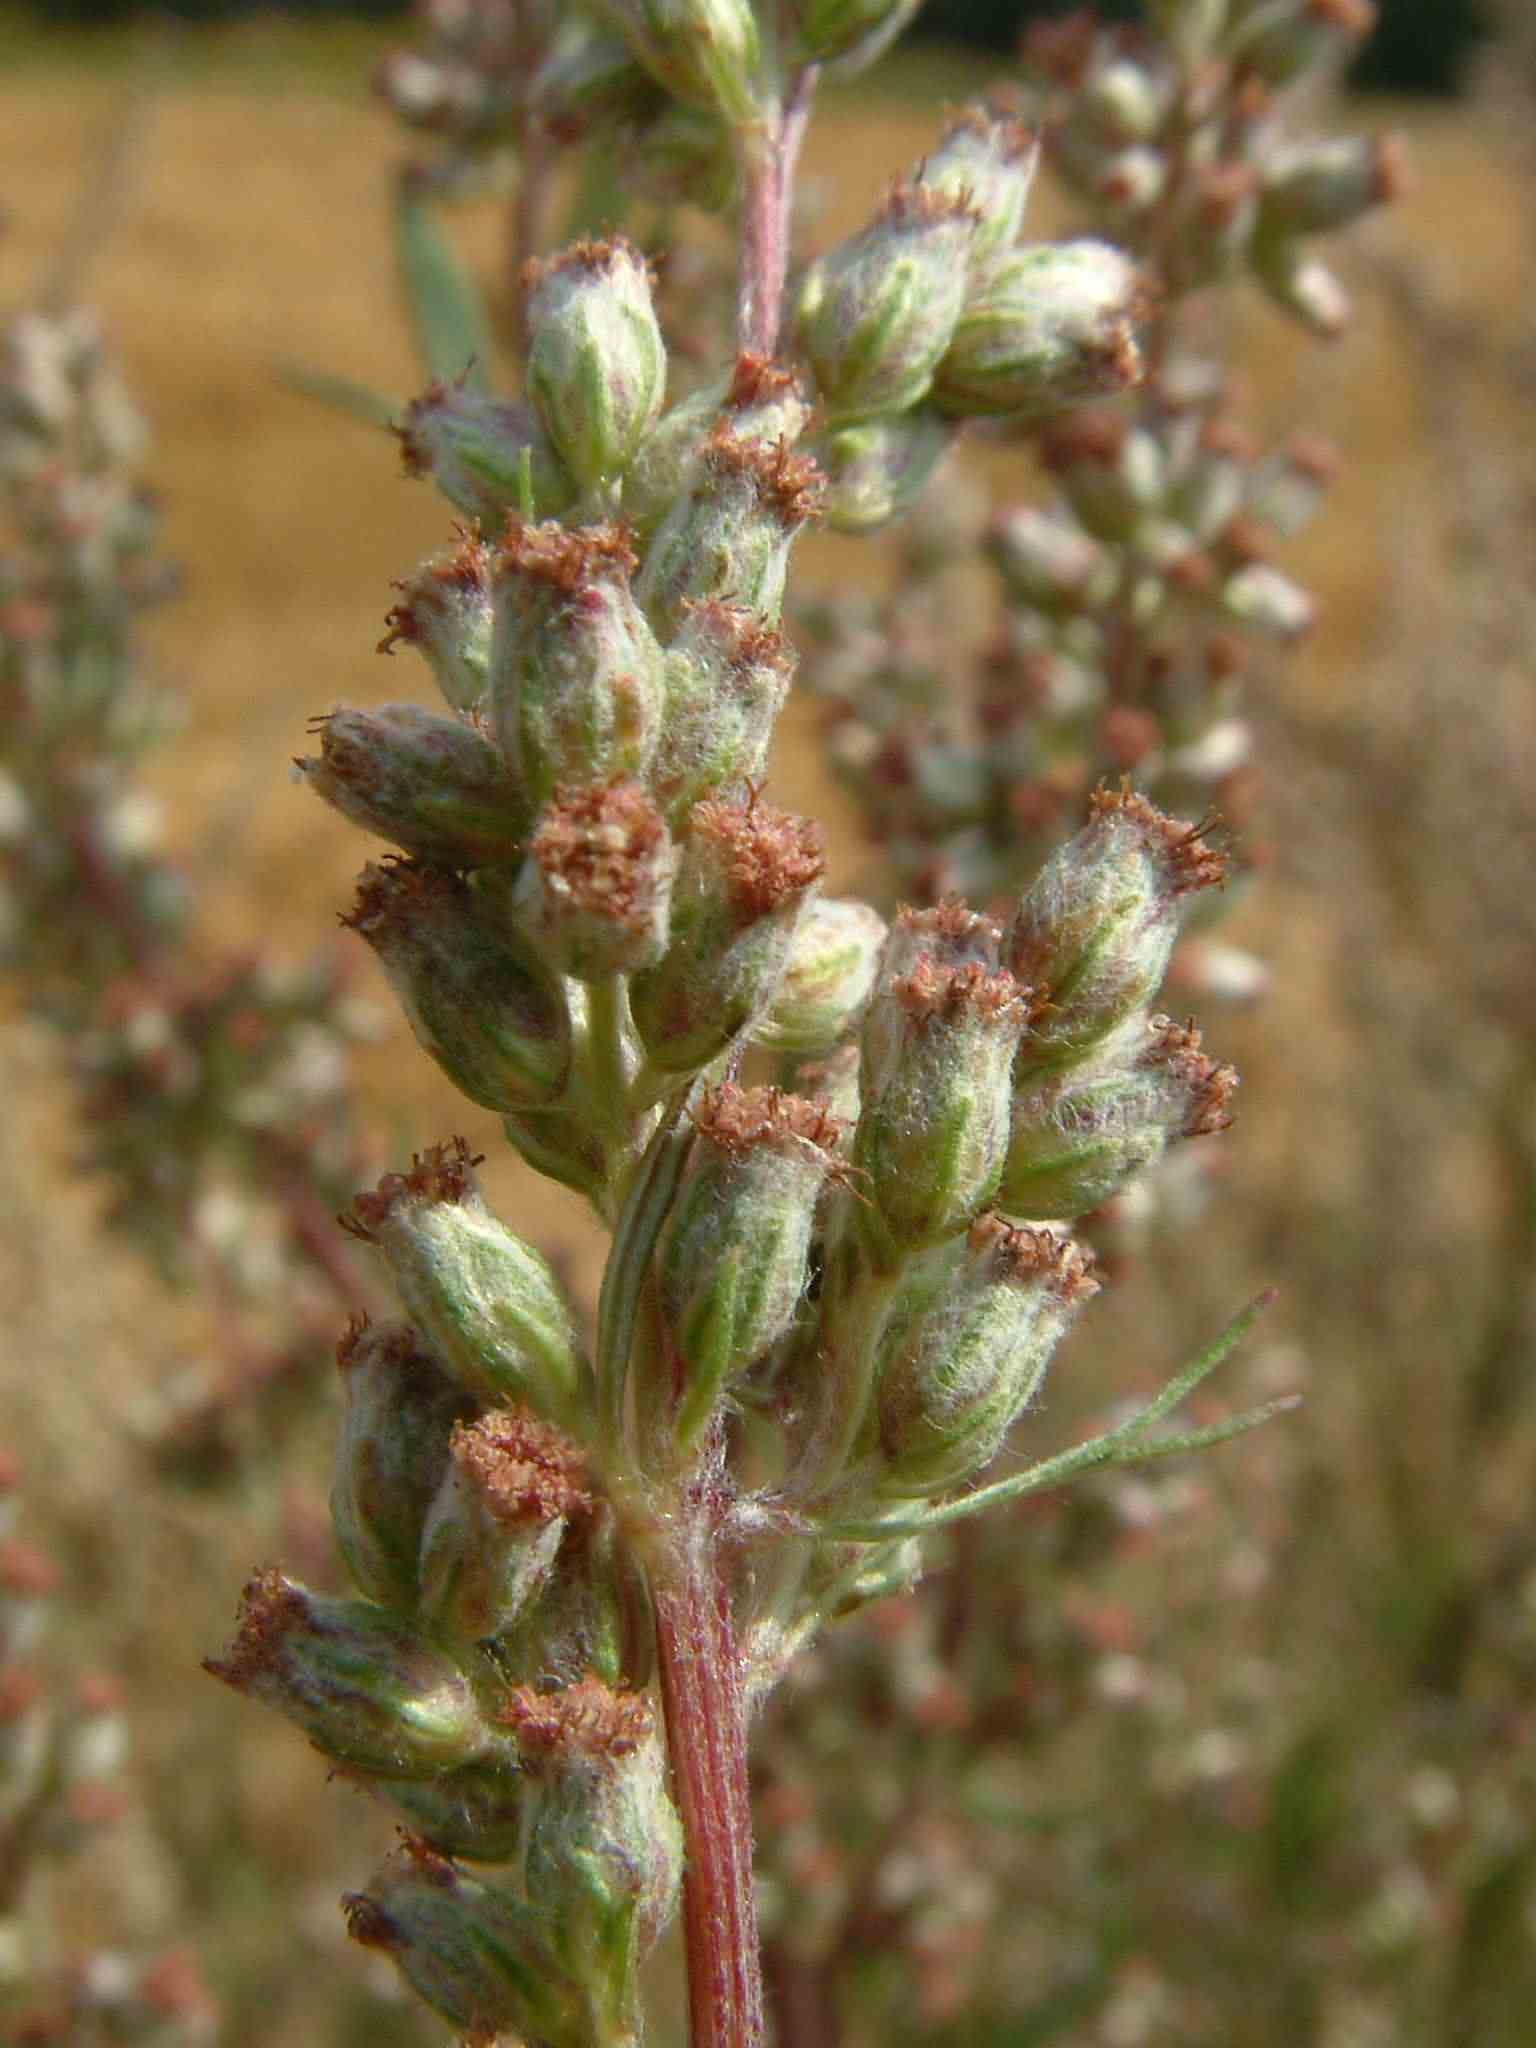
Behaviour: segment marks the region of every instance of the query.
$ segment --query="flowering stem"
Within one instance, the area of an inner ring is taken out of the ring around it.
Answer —
[[[795,169],[814,94],[818,68],[812,64],[795,73],[787,99],[738,136],[743,187],[737,304],[737,345],[741,352],[772,357],[778,342],[789,250],[789,211]]]
[[[652,1579],[664,1714],[677,1803],[684,1832],[683,1926],[687,1960],[691,2048],[761,2048],[765,2038],[764,2002],[754,1893],[745,1706],[727,1585],[720,1568],[719,1498],[705,1483],[692,1488],[669,1549],[653,1568]]]

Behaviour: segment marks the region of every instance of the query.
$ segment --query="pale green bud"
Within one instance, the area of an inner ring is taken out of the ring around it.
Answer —
[[[999,518],[989,537],[989,548],[1010,594],[1029,608],[1057,617],[1094,610],[1113,593],[1117,576],[1116,564],[1097,540],[1037,507],[1018,507]]]
[[[376,1190],[358,1196],[346,1225],[363,1241],[377,1246],[387,1262],[404,1306],[436,1358],[472,1395],[492,1403],[526,1405],[557,1424],[578,1413],[587,1371],[564,1295],[548,1263],[488,1211],[472,1178],[473,1160],[462,1138],[416,1157],[409,1172],[386,1174]]]
[[[295,763],[310,788],[350,820],[421,859],[456,866],[478,866],[519,857],[531,822],[531,808],[494,743],[483,732],[457,718],[404,702],[369,710],[341,707],[317,721],[321,753]]]
[[[723,1085],[700,1104],[688,1174],[668,1218],[657,1253],[659,1310],[681,1373],[681,1385],[638,1389],[641,1405],[656,1404],[675,1418],[670,1433],[680,1451],[694,1441],[732,1387],[785,1331],[806,1286],[811,1235],[819,1192],[834,1161],[839,1129],[821,1105],[771,1089]]]
[[[476,1644],[506,1632],[542,1589],[551,1574],[569,1521],[589,1513],[593,1503],[580,1447],[524,1408],[498,1409],[453,1429],[446,1468],[424,1522],[420,1550],[421,1615],[437,1635]]]
[[[537,1805],[524,1874],[530,1893],[551,1905],[560,1930],[560,1955],[578,1981],[617,1984],[628,1963],[652,1944],[673,1913],[682,1867],[681,1830],[666,1787],[666,1755],[656,1732],[654,1710],[644,1694],[612,1688],[589,1674],[559,1691],[514,1689],[497,1716],[517,1746],[522,1767],[536,1789]]]
[[[1025,992],[1008,972],[942,964],[924,952],[907,972],[893,974],[890,966],[902,948],[889,946],[865,1020],[864,1098],[853,1153],[870,1206],[859,1214],[882,1258],[942,1241],[964,1229],[992,1198],[1007,1151],[1011,1064],[1028,1016]]]
[[[770,1010],[754,1032],[755,1042],[797,1057],[821,1058],[831,1053],[855,1022],[872,988],[886,937],[885,921],[871,908],[860,901],[824,900],[811,904],[796,928],[783,977]]]
[[[482,1718],[469,1677],[406,1623],[370,1602],[325,1598],[270,1570],[258,1573],[244,1589],[237,1636],[224,1660],[204,1663],[209,1673],[294,1720],[326,1755],[365,1774],[382,1777],[424,1778],[471,1763],[491,1746],[494,1734]]]
[[[768,625],[778,624],[790,547],[799,530],[818,510],[822,481],[814,461],[791,453],[784,443],[768,449],[723,424],[708,436],[693,466],[692,479],[654,533],[636,587],[637,599],[663,639],[679,630],[688,603],[717,602],[747,608]]]
[[[1324,262],[1309,255],[1305,238],[1266,236],[1252,245],[1253,272],[1272,301],[1322,340],[1338,339],[1348,324],[1352,313],[1351,299],[1332,270]]]
[[[1105,1046],[1087,1069],[1039,1076],[1016,1094],[1008,1156],[996,1202],[1007,1213],[1035,1219],[1073,1219],[1099,1206],[1159,1156],[1171,1140],[1213,1134],[1230,1124],[1228,1105],[1238,1082],[1234,1068],[1214,1062],[1202,1050],[1198,1030],[1158,1015],[1148,1023],[1136,1018]]]
[[[487,692],[493,618],[491,598],[489,550],[476,538],[466,536],[452,554],[434,559],[394,586],[403,596],[386,616],[387,631],[378,650],[389,655],[399,643],[415,646],[428,662],[442,695],[452,709],[461,713],[477,713]]]
[[[972,282],[982,279],[998,258],[1018,241],[1039,157],[1038,145],[1021,122],[972,107],[951,127],[915,173],[918,185],[969,206],[976,219],[966,254]]]
[[[1077,1060],[1150,1001],[1161,983],[1176,934],[1183,897],[1221,881],[1225,864],[1192,827],[1165,816],[1142,796],[1128,789],[1095,792],[1090,824],[1051,858],[1022,900],[1005,940],[1005,957],[1014,974],[1033,990],[1034,1004],[1028,1035],[1020,1051],[1019,1086],[1025,1086],[1034,1069]]]
[[[873,530],[907,510],[914,503],[955,439],[953,424],[930,409],[920,407],[899,416],[874,419],[832,430],[816,444],[816,456],[828,479],[823,513],[830,528],[859,534]]]
[[[667,91],[682,100],[714,108],[734,124],[749,121],[757,111],[760,59],[759,31],[750,0],[599,0],[601,11],[626,38],[637,58]]]
[[[663,818],[647,792],[635,782],[558,788],[541,817],[516,888],[517,913],[524,930],[544,948],[559,971],[587,981],[640,972],[663,956],[668,939],[675,850]]]
[[[1250,627],[1285,642],[1304,638],[1316,621],[1316,606],[1306,591],[1271,565],[1259,561],[1236,572],[1221,588],[1221,605],[1228,614]]]
[[[711,434],[721,428],[766,452],[798,442],[812,415],[799,379],[778,364],[748,353],[739,357],[731,375],[694,392],[661,417],[641,445],[624,478],[623,507],[626,523],[647,540],[682,493],[696,483],[698,469]]]
[[[582,2048],[592,2040],[585,1996],[558,1965],[553,1917],[513,1893],[475,1880],[423,1845],[409,1844],[376,1875],[370,1892],[348,1895],[343,1901],[349,1935],[361,1945],[388,1955],[417,1995],[465,2041],[488,2044],[505,2035],[558,2048]]]
[[[796,0],[789,13],[795,48],[804,62],[817,63],[838,62],[842,76],[865,68],[901,33],[916,12],[922,0]]]
[[[446,1470],[453,1427],[473,1416],[474,1402],[430,1357],[411,1324],[373,1325],[364,1319],[353,1322],[337,1350],[344,1402],[335,1453],[330,1503],[337,1545],[361,1592],[385,1604],[410,1611],[416,1601],[421,1533],[429,1507]]]
[[[1285,86],[1310,70],[1343,62],[1374,25],[1378,14],[1373,0],[1232,0],[1233,23],[1226,39],[1225,54],[1272,85]]]
[[[610,524],[572,530],[551,523],[536,527],[513,525],[496,557],[494,582],[496,623],[491,660],[491,710],[503,753],[536,804],[544,804],[561,783],[587,783],[642,775],[655,748],[662,713],[663,661],[661,649],[629,586],[635,559],[623,530]]]
[[[1313,140],[1275,151],[1264,162],[1260,197],[1259,234],[1286,236],[1341,230],[1375,206],[1392,202],[1403,191],[1407,176],[1406,149],[1401,135],[1381,137],[1358,136]]]
[[[929,1496],[962,1484],[991,1462],[1012,1424],[1038,1388],[1055,1347],[1084,1302],[1097,1290],[1086,1251],[1047,1231],[1014,1229],[992,1214],[973,1224],[966,1246],[935,1298],[909,1322],[899,1317],[883,1339],[873,1418],[882,1465],[878,1490],[892,1496]]]
[[[965,302],[968,258],[978,216],[969,200],[925,185],[899,184],[883,209],[867,227],[814,263],[802,283],[796,313],[797,332],[833,424],[865,415],[905,412],[928,395],[938,364],[951,344]]]
[[[666,351],[654,310],[647,265],[626,240],[578,243],[528,271],[526,390],[554,447],[578,485],[587,490],[622,473],[660,413],[666,386]]]
[[[666,701],[657,750],[648,779],[655,797],[674,826],[680,826],[699,799],[729,785],[756,783],[763,774],[774,727],[787,697],[793,675],[794,653],[787,639],[746,609],[714,601],[686,604],[676,639],[666,653]]]
[[[355,906],[345,920],[376,952],[417,1039],[465,1096],[502,1114],[554,1103],[564,1091],[572,1060],[572,1031],[565,994],[547,966],[513,925],[495,895],[475,882],[448,871],[403,863],[364,869]]]
[[[1167,120],[1176,87],[1174,76],[1167,69],[1155,68],[1130,56],[1118,56],[1094,65],[1084,79],[1075,111],[1118,142],[1146,143],[1158,137]]]
[[[1087,240],[1017,248],[1000,260],[985,282],[968,297],[933,383],[935,404],[952,415],[1001,415],[1036,419],[1139,383],[1143,367],[1134,329],[1143,314],[1145,285],[1131,260],[1105,243]]]
[[[390,1781],[372,1787],[408,1820],[413,1834],[445,1856],[492,1863],[508,1863],[520,1857],[528,1837],[529,1788],[509,1744],[486,1761],[428,1779]]]
[[[1045,467],[1059,480],[1078,522],[1097,539],[1119,547],[1137,537],[1162,497],[1167,479],[1160,441],[1149,431],[1134,428],[1115,411],[1086,408],[1055,422],[1041,437],[1040,454]]]
[[[447,385],[438,380],[408,406],[399,435],[407,473],[430,478],[453,505],[490,530],[497,529],[510,513],[529,519],[557,514],[573,497],[572,484],[529,406],[494,398],[459,384]]]
[[[808,822],[754,801],[744,808],[709,799],[693,808],[672,903],[671,941],[664,959],[630,985],[631,1012],[650,1062],[663,1071],[679,1073],[702,1068],[757,1022],[777,994],[801,911],[825,868],[820,832]]]

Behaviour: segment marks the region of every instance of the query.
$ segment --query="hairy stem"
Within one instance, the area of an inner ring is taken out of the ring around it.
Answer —
[[[702,1482],[691,1491],[666,1552],[651,1569],[664,1712],[676,1797],[684,1832],[683,1926],[687,1960],[691,2048],[761,2048],[765,2038],[764,2002],[754,1893],[744,1694],[726,1579],[721,1569],[720,1496]]]
[[[818,66],[806,66],[794,76],[787,99],[738,135],[742,188],[737,304],[737,345],[741,352],[771,357],[777,347],[788,264],[790,205],[795,169],[814,94]]]

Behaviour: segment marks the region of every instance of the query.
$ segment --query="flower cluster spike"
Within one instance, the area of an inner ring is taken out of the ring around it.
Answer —
[[[475,468],[520,479],[490,520],[404,584],[383,644],[419,649],[445,708],[331,712],[304,780],[396,851],[368,866],[348,923],[375,948],[420,1043],[535,1170],[583,1191],[614,1235],[589,1344],[548,1266],[485,1203],[467,1140],[434,1146],[357,1198],[344,1223],[388,1271],[404,1320],[342,1340],[346,1410],[332,1501],[358,1597],[325,1597],[267,1569],[253,1577],[220,1678],[281,1713],[408,1823],[406,1848],[347,1906],[351,1928],[464,2036],[616,2048],[639,2030],[635,1966],[683,1894],[697,2040],[757,2045],[745,1717],[820,1623],[911,1580],[924,1525],[961,1514],[1096,1282],[1067,1205],[1020,1203],[1045,1086],[1120,1089],[1167,1140],[1216,1127],[1233,1079],[1152,1012],[1183,908],[1222,873],[1203,833],[1130,794],[1104,794],[1089,825],[1003,918],[952,903],[885,922],[864,904],[822,900],[820,834],[766,800],[760,779],[795,657],[779,626],[795,540],[828,507],[826,426],[873,433],[982,413],[1035,419],[1136,375],[1136,267],[1102,244],[1021,250],[1016,239],[1033,159],[1025,138],[989,117],[960,124],[864,234],[823,261],[800,295],[798,333],[814,383],[753,349],[672,406],[649,272],[623,243],[582,244],[540,266],[527,302],[527,409],[469,408],[509,449]],[[737,0],[609,0],[603,11],[659,86],[732,119],[762,90],[761,9]],[[901,7],[825,5],[774,27],[854,55],[888,28]],[[431,393],[407,454],[463,510],[466,434],[426,432]],[[741,290],[748,334],[768,255]],[[1091,1458],[1141,1454],[1132,1436]]]
[[[292,965],[248,952],[209,956],[193,939],[191,882],[163,848],[159,809],[140,782],[142,759],[166,735],[178,708],[149,682],[139,641],[142,612],[175,592],[176,572],[158,553],[158,522],[140,470],[146,435],[94,320],[76,313],[18,315],[0,336],[0,962],[65,1045],[85,1127],[84,1161],[110,1188],[106,1217],[178,1285],[212,1276],[236,1300],[283,1304],[270,1322],[271,1350],[255,1369],[248,1337],[215,1376],[198,1373],[151,1432],[178,1469],[213,1476],[229,1466],[260,1407],[256,1395],[301,1380],[322,1359],[337,1306],[359,1301],[359,1279],[335,1253],[328,1222],[368,1158],[345,1077],[345,1052],[368,1028],[334,949]],[[414,797],[445,742],[468,792],[457,825],[486,809],[474,786],[495,751],[459,725],[412,710],[397,737],[400,772],[389,786],[357,779],[371,755],[356,742],[365,714],[325,727],[323,770],[343,807],[365,824],[379,815],[398,833],[414,815],[429,847],[441,832]]]

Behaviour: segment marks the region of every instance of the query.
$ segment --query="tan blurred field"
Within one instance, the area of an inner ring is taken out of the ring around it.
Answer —
[[[401,480],[391,444],[286,392],[276,376],[283,360],[336,371],[403,397],[415,379],[393,283],[385,198],[397,140],[362,85],[373,42],[254,28],[217,40],[54,55],[10,28],[0,98],[0,304],[20,302],[44,274],[91,162],[131,98],[135,131],[114,230],[88,286],[156,432],[152,467],[187,593],[154,622],[153,655],[187,700],[186,727],[153,767],[176,844],[203,882],[209,938],[303,952],[331,929],[360,857],[356,835],[287,779],[307,718],[334,705],[427,693],[409,658],[374,654],[392,578],[442,541],[444,517],[425,487]],[[89,1653],[125,1671],[136,1707],[137,1783],[152,1817],[61,1891],[67,1923],[90,1929],[128,1899],[130,1932],[215,1941],[215,1972],[233,2003],[229,2043],[316,2042],[299,1982],[267,1983],[284,1950],[310,1967],[338,1950],[329,1898],[389,1830],[321,1776],[290,1735],[209,1686],[195,1660],[216,1641],[245,1568],[312,1532],[322,1451],[306,1441],[286,1483],[212,1501],[150,1494],[128,1440],[142,1387],[207,1341],[194,1306],[165,1303],[126,1258],[92,1238],[89,1193],[70,1183],[68,1113],[50,1096],[47,1042],[11,1025],[4,1043],[10,1112],[0,1130],[5,1437],[42,1482],[42,1516],[83,1585]],[[1359,1360],[1323,1354],[1307,1320],[1309,1221],[1372,1198],[1370,1136],[1360,1115],[1392,1017],[1363,1018],[1336,998],[1339,948],[1356,946],[1346,871],[1331,885],[1304,848],[1281,846],[1272,875],[1241,915],[1242,936],[1275,963],[1275,996],[1259,1013],[1220,1026],[1246,1078],[1221,1215],[1181,1275],[1191,1325],[1209,1327],[1262,1281],[1287,1290],[1270,1342],[1303,1348],[1321,1440],[1343,1444],[1364,1398],[1329,1398]],[[1286,685],[1313,737],[1373,715],[1360,693],[1402,599],[1405,552],[1441,475],[1426,421],[1426,364],[1368,288],[1360,327],[1331,353],[1305,347],[1257,308],[1243,314],[1258,414],[1277,427],[1304,422],[1338,441],[1348,464],[1330,509],[1292,559],[1322,600],[1323,624]],[[1440,299],[1494,347],[1525,332],[1534,253],[1528,202],[1464,114],[1370,107],[1365,119],[1409,127],[1418,171],[1412,194],[1374,239],[1409,257]],[[808,169],[824,195],[827,233],[859,217],[892,168],[921,152],[933,115],[894,96],[835,104],[813,132]],[[441,1135],[464,1117],[400,1028],[365,1056],[367,1095],[380,1120],[416,1138]],[[843,874],[864,858],[803,706],[792,716],[775,777],[779,800],[830,819]],[[494,1184],[509,1218],[592,1277],[590,1241],[577,1199],[500,1171]],[[1502,1197],[1448,1091],[1432,1172],[1461,1205],[1458,1229],[1497,1225]],[[1149,1372],[1178,1348],[1159,1331],[1145,1355],[1146,1297],[1107,1313]],[[255,1859],[205,1862],[196,1897],[170,1849],[223,1838]],[[805,581],[870,573],[847,543],[805,549]],[[1355,1339],[1377,1294],[1412,1286],[1409,1272],[1357,1271]],[[1513,772],[1530,774],[1535,719],[1528,696],[1509,735]],[[1276,831],[1306,834],[1306,776],[1276,805]],[[465,225],[466,246],[490,262],[498,223],[489,211]],[[1530,419],[1493,410],[1489,430],[1530,433]],[[1403,1296],[1380,1328],[1400,1329]]]

